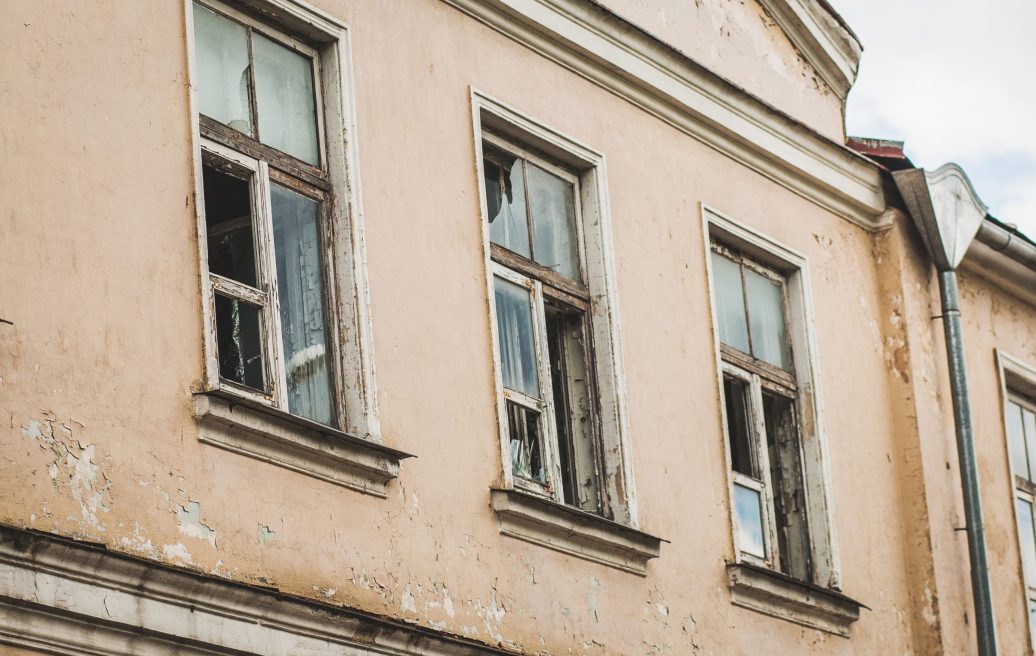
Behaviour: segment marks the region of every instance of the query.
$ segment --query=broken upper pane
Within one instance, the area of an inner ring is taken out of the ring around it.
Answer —
[[[531,258],[528,222],[525,195],[524,165],[520,158],[493,150],[495,156],[484,158],[484,173],[488,215],[490,224],[490,238],[492,242],[527,258]]]
[[[494,280],[496,314],[503,386],[534,398],[540,398],[534,335],[533,329],[530,291],[526,288],[496,276]]]
[[[575,191],[573,184],[530,163],[527,168],[529,203],[532,215],[534,240],[533,253],[536,262],[572,279],[580,280],[579,252],[576,228]]]
[[[728,436],[732,469],[747,476],[758,479],[759,475],[756,469],[750,424],[748,412],[749,394],[748,384],[741,380],[725,377],[723,382]]]
[[[257,287],[255,248],[253,236],[251,198],[251,186],[248,181],[206,164],[203,168],[203,183],[208,252],[208,263],[210,272],[252,287]]]
[[[252,126],[249,73],[248,34],[243,26],[195,2],[194,7],[194,23],[199,112],[245,134],[253,135]]]
[[[217,353],[221,378],[261,391],[266,391],[262,353],[261,308],[244,301],[215,293],[215,315],[217,339]]]
[[[712,258],[716,310],[721,342],[746,353],[750,353],[750,348],[740,265],[733,261],[713,251]]]
[[[1015,475],[1031,480],[1028,460],[1026,452],[1027,448],[1025,432],[1023,426],[1023,410],[1020,405],[1012,401],[1008,401],[1006,408],[1006,430],[1009,448],[1011,466]]]
[[[753,356],[785,370],[791,370],[791,359],[788,346],[781,285],[748,268],[743,267]]]
[[[312,60],[254,31],[252,44],[255,66],[255,78],[260,141],[318,167],[320,160]]]
[[[734,488],[734,497],[738,534],[738,543],[740,551],[761,558],[765,558],[765,547],[761,503],[761,493],[753,489],[735,483]]]
[[[274,243],[288,408],[291,413],[328,425],[334,422],[331,376],[324,299],[324,274],[320,230],[320,203],[276,184],[271,184],[271,201]]]

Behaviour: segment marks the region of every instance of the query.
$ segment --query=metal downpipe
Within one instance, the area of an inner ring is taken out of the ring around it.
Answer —
[[[940,295],[950,381],[966,526],[979,655],[984,656],[996,656],[997,650],[984,531],[979,480],[975,451],[962,334],[956,271],[939,271]]]

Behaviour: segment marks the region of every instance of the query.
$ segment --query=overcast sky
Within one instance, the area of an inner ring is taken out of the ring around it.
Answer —
[[[992,214],[1004,222],[1017,224],[1029,237],[1036,237],[1036,0],[830,0],[863,42],[864,51],[858,79],[848,98],[847,127],[849,135],[904,140],[906,153],[916,165],[932,169],[950,160],[961,165]]]

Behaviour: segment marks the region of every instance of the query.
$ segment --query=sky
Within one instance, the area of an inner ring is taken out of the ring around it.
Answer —
[[[905,141],[905,152],[916,166],[933,169],[950,160],[961,165],[992,215],[1036,238],[1036,0],[829,0],[863,42],[864,51],[856,83],[849,95],[846,120],[848,135]]]

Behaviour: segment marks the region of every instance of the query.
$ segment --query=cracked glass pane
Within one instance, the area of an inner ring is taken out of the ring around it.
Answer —
[[[492,153],[484,159],[483,166],[487,208],[490,226],[490,238],[492,242],[527,258],[531,258],[528,222],[525,194],[525,184],[522,159],[502,152],[485,145],[487,154]]]
[[[271,184],[271,203],[275,254],[288,409],[291,413],[331,426],[334,419],[324,297],[324,275],[320,229],[320,203],[276,184]]]
[[[247,32],[243,26],[228,19],[199,4],[194,3],[194,23],[199,112],[236,130],[249,135],[253,134],[251,113]]]
[[[256,265],[252,223],[251,186],[248,181],[234,176],[212,166],[204,165],[203,172],[204,199],[208,252],[208,263],[210,272],[252,287],[257,287]]]
[[[253,46],[259,134],[260,141],[318,167],[320,162],[313,70],[313,61],[295,51],[257,33],[253,33]]]
[[[546,484],[546,475],[543,459],[540,426],[540,413],[510,401],[506,401],[506,407],[512,469],[514,475],[543,484]]]
[[[216,293],[215,298],[215,314],[217,338],[217,351],[220,375],[222,378],[259,391],[265,391],[262,349],[261,308],[243,301]]]
[[[571,279],[580,280],[579,253],[576,228],[576,216],[573,184],[530,163],[527,168],[529,201],[533,224],[534,245],[533,250],[535,261]]]
[[[765,549],[760,492],[750,488],[735,483],[734,487],[735,507],[738,531],[738,544],[741,551],[759,558],[765,558]]]
[[[712,260],[715,304],[721,342],[746,353],[750,353],[747,318],[745,312],[744,292],[742,287],[741,268],[739,264],[713,251],[711,256]]]

